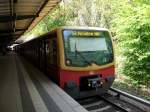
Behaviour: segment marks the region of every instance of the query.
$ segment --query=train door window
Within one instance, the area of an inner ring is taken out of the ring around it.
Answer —
[[[57,51],[56,40],[55,38],[52,42],[53,50],[53,57],[54,63],[52,64],[57,65]]]
[[[52,46],[52,42],[50,38],[49,45],[49,64],[52,65],[53,64],[53,60],[52,57],[53,59],[52,52],[53,54]]]
[[[50,61],[50,54],[49,56],[50,52],[50,48],[49,50],[50,46],[50,42],[49,39],[46,39],[46,56],[47,60],[46,58],[47,62],[47,66],[48,65],[50,64],[49,59]]]
[[[57,51],[56,38],[51,38],[49,41],[49,64],[52,65],[56,66],[57,64]]]

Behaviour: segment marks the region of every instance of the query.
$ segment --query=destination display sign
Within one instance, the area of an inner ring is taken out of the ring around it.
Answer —
[[[101,34],[101,32],[95,31],[73,31],[71,35],[77,37],[99,37]]]

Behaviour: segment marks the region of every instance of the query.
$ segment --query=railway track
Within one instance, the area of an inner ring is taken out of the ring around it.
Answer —
[[[100,96],[95,96],[81,99],[77,100],[81,105],[89,111],[92,112],[150,112],[150,102],[144,100],[137,97],[133,96],[129,94],[116,89],[111,88],[108,92],[108,93],[105,94]]]

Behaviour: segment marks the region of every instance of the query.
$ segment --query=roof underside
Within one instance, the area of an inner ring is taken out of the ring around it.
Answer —
[[[44,17],[48,14],[48,12],[52,10],[61,0],[0,0],[0,43],[6,43],[11,42],[15,40],[25,33],[25,32],[30,30]]]

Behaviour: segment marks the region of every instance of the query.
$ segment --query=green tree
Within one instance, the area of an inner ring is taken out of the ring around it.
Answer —
[[[118,13],[119,18],[116,19],[118,19],[116,23],[115,21],[117,35],[116,35],[119,42],[120,52],[120,54],[124,57],[122,73],[130,77],[138,84],[143,84],[149,86],[150,84],[150,72],[149,74],[150,68],[150,44],[149,46],[150,40],[150,22],[149,20],[150,16],[149,9],[150,11],[150,6],[146,4],[142,4],[136,1],[137,2],[132,2],[127,4],[129,5],[124,7],[123,6],[124,10],[121,10],[120,13]]]

